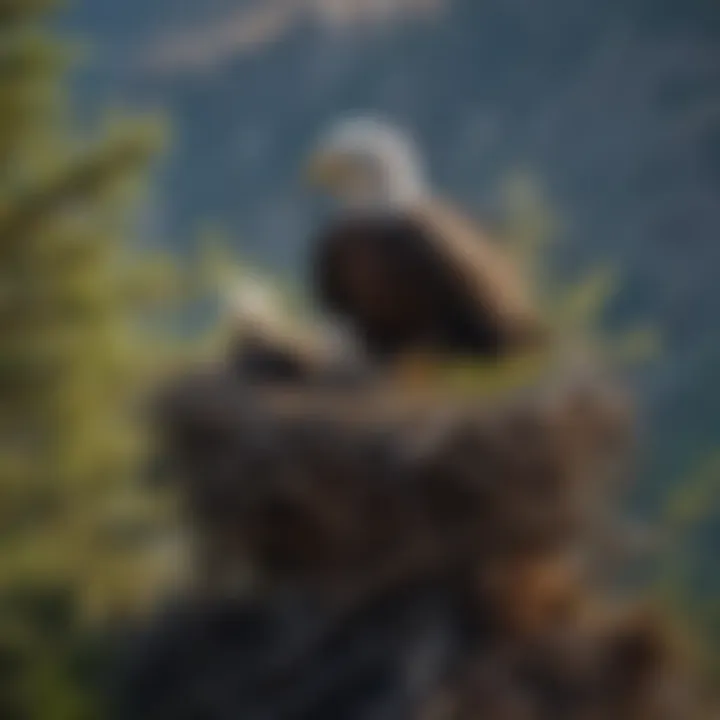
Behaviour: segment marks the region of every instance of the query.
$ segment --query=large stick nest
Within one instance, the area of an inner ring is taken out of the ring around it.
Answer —
[[[456,395],[438,387],[417,389],[371,384],[341,391],[250,385],[223,369],[200,373],[177,384],[162,405],[166,447],[179,472],[180,488],[200,552],[198,562],[206,589],[156,625],[134,660],[123,695],[128,718],[293,718],[373,720],[378,717],[414,720],[651,720],[692,718],[684,674],[659,625],[641,614],[612,616],[594,599],[583,557],[598,511],[626,456],[631,429],[627,399],[602,383],[567,379],[560,383],[544,380],[515,393]],[[250,568],[256,581],[249,595],[227,597],[225,581],[239,578]]]
[[[467,574],[506,555],[555,553],[579,539],[629,442],[628,406],[623,397],[598,384],[571,382],[536,387],[490,399],[480,395],[454,396],[437,387],[418,390],[373,386],[331,391],[249,386],[222,372],[208,372],[181,383],[165,406],[166,445],[180,470],[188,511],[207,554],[203,565],[247,563],[268,583],[312,584],[358,589],[440,570]]]

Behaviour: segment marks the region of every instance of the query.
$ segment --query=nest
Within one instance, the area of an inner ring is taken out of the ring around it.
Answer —
[[[444,388],[372,384],[342,390],[249,384],[222,369],[201,373],[176,385],[163,404],[162,424],[198,549],[199,592],[154,627],[133,664],[122,700],[129,718],[292,718],[451,720],[612,720],[693,718],[683,670],[661,624],[640,613],[609,614],[594,591],[586,554],[598,510],[621,473],[632,439],[631,413],[626,397],[606,384],[566,376],[561,382],[545,380],[498,396],[450,393]],[[240,598],[227,594],[227,580],[248,575],[255,578],[249,593]]]
[[[629,444],[629,411],[624,397],[598,385],[585,383],[559,387],[537,387],[491,399],[453,394],[434,388],[413,389],[381,386],[329,391],[250,386],[220,373],[208,373],[185,383],[166,406],[167,448],[182,473],[182,491],[191,523],[204,554],[202,568],[221,568],[232,576],[234,565],[250,566],[264,584],[340,588],[361,594],[387,584],[440,572],[468,578],[481,570],[531,555],[546,558],[575,548]]]

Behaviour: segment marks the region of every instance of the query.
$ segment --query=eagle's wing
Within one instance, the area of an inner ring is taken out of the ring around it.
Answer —
[[[433,199],[414,209],[414,215],[429,231],[430,238],[439,245],[437,250],[451,266],[459,281],[474,300],[497,318],[499,324],[511,336],[522,342],[529,341],[535,342],[544,333],[537,305],[532,299],[530,283],[521,270],[493,240],[469,218],[449,204],[441,200]]]

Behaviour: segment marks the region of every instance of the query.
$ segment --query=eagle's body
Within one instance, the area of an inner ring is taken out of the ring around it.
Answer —
[[[313,263],[316,287],[323,305],[353,325],[371,354],[386,357],[405,350],[424,350],[461,355],[497,357],[529,347],[539,341],[540,328],[518,273],[500,253],[452,208],[439,202],[431,202],[420,208],[393,213],[350,214],[333,221],[318,239]]]
[[[540,322],[527,293],[528,284],[499,247],[490,241],[463,213],[429,191],[416,157],[406,138],[390,128],[370,121],[356,121],[339,127],[320,148],[320,179],[342,199],[341,209],[316,240],[313,267],[320,303],[352,326],[375,357],[393,357],[407,350],[497,358],[536,346],[543,335]]]

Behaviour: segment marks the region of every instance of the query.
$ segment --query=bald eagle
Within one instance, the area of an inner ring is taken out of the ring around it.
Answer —
[[[312,270],[320,304],[353,327],[373,357],[390,359],[408,351],[490,358],[501,358],[538,345],[545,334],[519,269],[459,210],[435,195],[427,182],[420,158],[411,140],[396,127],[370,117],[343,121],[322,137],[309,162],[310,182],[337,201],[337,213],[313,244]]]

